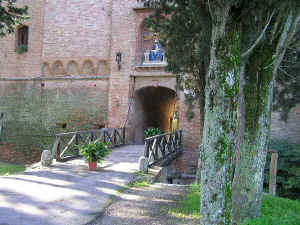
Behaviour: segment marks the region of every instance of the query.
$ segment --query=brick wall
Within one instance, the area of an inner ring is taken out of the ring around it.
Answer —
[[[136,26],[135,13],[133,9],[137,3],[136,1],[128,0],[114,0],[112,6],[112,31],[111,54],[111,65],[110,72],[111,70],[109,92],[109,104],[108,106],[109,110],[108,114],[109,126],[114,127],[120,127],[125,123],[127,116],[129,100],[130,86],[130,76],[135,67],[136,36]],[[115,61],[116,54],[119,50],[122,54],[122,67],[120,72]]]
[[[62,132],[96,128],[106,123],[108,86],[108,79],[88,80],[65,79],[63,80],[50,80],[4,81],[0,82],[0,112],[4,112],[4,118],[3,135],[0,142],[0,160],[20,162],[30,162],[38,160],[40,151],[44,149],[51,149],[54,141],[54,134]],[[60,126],[65,123],[66,129]],[[8,154],[8,149],[13,150]],[[33,159],[29,160],[32,155]]]
[[[29,11],[30,19],[23,23],[29,26],[29,36],[28,51],[20,55],[16,53],[16,34],[10,34],[3,38],[0,38],[0,77],[21,77],[25,76],[30,77],[40,75],[40,69],[42,49],[43,23],[43,12],[44,0],[18,0],[18,5],[29,5]]]
[[[59,59],[60,58],[85,57],[96,57],[107,60],[110,54],[111,24],[111,0],[63,0],[52,0],[45,3],[45,19],[44,26],[45,28],[43,42],[43,60],[51,58]]]
[[[201,121],[202,117],[200,113],[200,109],[196,103],[193,110],[194,116],[190,121],[187,117],[188,106],[184,100],[184,93],[180,91],[180,98],[179,107],[180,108],[179,115],[179,127],[183,130],[184,140],[184,147],[185,147],[183,155],[178,159],[176,161],[176,165],[179,170],[184,171],[190,168],[197,168],[197,164],[199,156],[199,144],[201,143],[202,133],[202,126]]]
[[[273,139],[277,139],[288,140],[295,143],[299,143],[300,141],[300,104],[299,104],[291,110],[288,116],[288,120],[286,122],[281,120],[280,121],[280,116],[278,112],[272,113],[271,138]]]

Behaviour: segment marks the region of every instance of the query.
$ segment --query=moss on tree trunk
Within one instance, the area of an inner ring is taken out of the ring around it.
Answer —
[[[263,48],[252,55],[246,67],[245,79],[246,83],[244,87],[245,109],[245,126],[244,139],[242,144],[240,147],[240,156],[237,161],[233,186],[233,214],[234,222],[240,223],[246,218],[253,218],[259,216],[263,187],[263,173],[266,159],[267,149],[267,143],[270,131],[270,119],[273,91],[273,66],[269,66],[273,63],[266,59],[272,59],[272,51],[265,48]],[[261,71],[257,71],[257,68],[261,68]]]
[[[267,147],[270,131],[272,105],[273,93],[276,75],[279,67],[288,45],[287,44],[294,34],[296,26],[299,20],[299,12],[291,8],[289,15],[284,22],[282,31],[277,40],[269,41],[273,38],[267,38],[258,45],[252,53],[250,57],[246,59],[247,63],[245,70],[244,101],[245,116],[244,139],[240,146],[239,152],[239,156],[237,160],[233,184],[233,203],[232,207],[233,219],[233,224],[239,224],[246,220],[254,218],[260,215],[261,202],[263,190],[263,176],[266,159]]]
[[[211,56],[209,69],[206,77],[205,96],[205,108],[203,138],[200,155],[201,165],[201,225],[212,225],[231,224],[231,206],[233,163],[233,158],[235,146],[235,137],[237,126],[237,98],[239,91],[239,72],[235,69],[241,67],[237,64],[241,63],[238,56],[234,51],[239,51],[238,33],[225,31],[226,27],[227,18],[230,6],[226,5],[219,8],[216,6],[212,10],[212,16],[217,19],[213,23],[211,45]],[[231,43],[237,43],[236,45]]]

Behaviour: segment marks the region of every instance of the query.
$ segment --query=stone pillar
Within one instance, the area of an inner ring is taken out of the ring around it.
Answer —
[[[148,173],[148,167],[149,163],[148,159],[143,156],[142,155],[139,159],[139,171],[144,173]]]
[[[53,158],[52,157],[51,151],[47,150],[43,150],[41,157],[41,165],[46,167],[51,166]]]

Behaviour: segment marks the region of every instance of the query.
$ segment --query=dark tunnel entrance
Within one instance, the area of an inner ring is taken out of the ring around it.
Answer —
[[[162,87],[146,87],[136,91],[134,97],[135,101],[134,108],[131,120],[134,130],[134,143],[139,144],[143,144],[144,136],[144,130],[151,127],[159,128],[163,132],[168,132],[172,130],[177,129],[178,123],[178,110],[177,97],[176,92],[168,88]]]

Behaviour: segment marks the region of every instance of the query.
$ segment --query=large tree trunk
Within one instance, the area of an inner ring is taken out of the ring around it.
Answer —
[[[200,112],[200,139],[202,140],[203,135],[204,121],[204,115],[205,109],[204,111],[205,103],[205,70],[206,72],[205,66],[205,62],[202,63],[201,74],[199,74],[199,101],[198,101]],[[201,161],[199,158],[198,163],[198,167],[196,175],[196,183],[199,184],[200,184],[201,180]],[[199,146],[199,156],[201,153],[202,144],[199,145]]]
[[[298,18],[293,10],[286,20],[284,28],[278,40],[272,43],[269,41],[261,43],[252,53],[246,66],[245,77],[246,82],[244,87],[245,109],[245,134],[243,142],[240,148],[240,154],[237,161],[233,185],[233,224],[239,224],[246,220],[254,218],[260,215],[261,204],[263,188],[264,167],[266,162],[267,146],[269,138],[271,119],[272,99],[275,80],[278,68],[284,55],[287,44],[294,34]]]
[[[262,71],[255,73],[248,67],[255,68],[267,66],[264,62],[263,54],[268,54],[263,52],[264,49],[256,54],[253,54],[246,68],[246,85],[244,86],[245,100],[245,128],[244,139],[241,145],[237,162],[236,167],[233,185],[233,221],[235,225],[241,222],[246,218],[253,218],[258,216],[259,214],[261,202],[263,183],[263,174],[265,163],[267,150],[266,148],[270,130],[270,116],[274,83],[271,68],[271,71]],[[261,60],[261,64],[257,64],[257,59]]]
[[[209,70],[206,77],[205,90],[205,108],[204,125],[202,145],[200,157],[201,163],[201,225],[216,225],[231,224],[231,203],[233,158],[235,146],[235,132],[237,128],[237,98],[239,90],[239,72],[233,68],[237,68],[235,64],[240,62],[231,53],[235,50],[239,51],[237,46],[232,44],[238,36],[236,33],[226,30],[226,26],[230,5],[226,2],[221,1],[222,4],[214,2],[214,5],[210,5],[211,16],[213,19]]]

